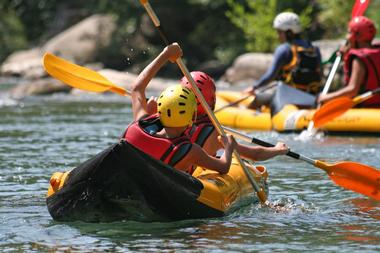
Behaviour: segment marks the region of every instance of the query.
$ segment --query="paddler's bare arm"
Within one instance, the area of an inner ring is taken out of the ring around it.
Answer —
[[[240,143],[237,145],[237,149],[241,156],[247,159],[249,159],[255,161],[264,161],[279,155],[285,155],[288,153],[289,149],[287,145],[281,142],[279,142],[273,147],[263,147],[259,146],[245,145]]]
[[[266,147],[247,145],[241,143],[237,143],[236,147],[238,151],[244,158],[249,159],[255,161],[264,161],[279,155],[285,155],[289,149],[286,144],[282,143],[283,142],[278,142],[275,147]],[[212,134],[208,137],[204,145],[203,144],[203,149],[210,155],[214,156],[219,149],[223,149],[223,145],[217,141],[218,133],[215,129]]]
[[[232,156],[233,149],[236,144],[236,142],[231,135],[227,137],[224,137],[222,141],[224,142],[225,147],[225,151],[222,157],[218,158],[208,155],[198,144],[194,144],[187,156],[179,163],[175,167],[179,169],[185,170],[185,169],[192,165],[200,166],[208,169],[217,171],[222,174],[224,174],[228,172],[231,164]]]
[[[131,88],[131,94],[133,114],[134,120],[138,120],[143,116],[149,113],[147,108],[146,97],[145,91],[147,86],[152,79],[157,73],[163,65],[167,63],[168,60],[175,62],[177,58],[182,57],[182,51],[177,43],[173,43],[165,48],[149,65],[145,67],[143,71],[137,77]]]
[[[318,102],[320,103],[324,103],[337,98],[345,96],[350,97],[350,98],[356,96],[359,92],[361,85],[364,83],[366,72],[365,66],[363,62],[362,62],[357,58],[353,60],[352,65],[352,71],[350,79],[348,85],[343,88],[334,92],[329,93],[324,95],[320,95],[318,98]]]

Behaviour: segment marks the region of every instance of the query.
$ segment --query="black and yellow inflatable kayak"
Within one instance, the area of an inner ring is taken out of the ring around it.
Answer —
[[[51,178],[46,200],[48,209],[53,219],[60,221],[68,221],[79,220],[91,222],[122,220],[138,220],[143,221],[192,219],[197,218],[220,217],[233,210],[244,197],[256,198],[252,188],[243,171],[236,161],[232,163],[229,173],[222,175],[214,171],[197,168],[193,176],[170,167],[138,150],[125,141],[120,141],[95,156],[69,172],[55,172]],[[261,174],[255,176],[258,183],[268,191],[266,180],[268,175],[265,167],[255,166]]]

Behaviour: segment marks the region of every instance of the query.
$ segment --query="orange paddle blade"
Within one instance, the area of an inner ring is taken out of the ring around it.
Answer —
[[[330,101],[321,106],[315,113],[313,116],[314,125],[317,129],[318,128],[322,126],[326,123],[341,115],[354,106],[354,101],[350,98],[346,97],[342,97]]]
[[[43,58],[43,64],[46,71],[48,73],[53,77],[75,88],[88,91],[95,92],[100,92],[111,91],[117,93],[121,95],[128,95],[127,91],[123,88],[114,84],[97,72],[89,69],[69,62],[49,53],[46,53]]]
[[[326,171],[330,177],[336,184],[345,188],[353,191],[367,196],[380,201],[380,171],[370,166],[354,162],[345,161],[334,164],[328,164],[317,160],[314,165]]]

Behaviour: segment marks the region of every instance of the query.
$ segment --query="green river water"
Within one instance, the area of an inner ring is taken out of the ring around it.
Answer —
[[[162,223],[158,222],[148,223],[125,221],[110,223],[89,223],[79,222],[65,223],[55,222],[48,213],[45,202],[45,197],[50,176],[53,172],[71,169],[116,141],[131,119],[130,100],[112,95],[85,95],[81,96],[56,95],[30,98],[20,101],[0,98],[0,252],[208,252],[380,252],[380,203],[336,186],[323,171],[306,163],[286,157],[279,157],[263,163],[269,171],[270,201],[284,205],[285,209],[281,211],[264,208],[253,202],[222,218]],[[285,141],[294,151],[318,159],[357,161],[380,169],[380,137],[325,136],[321,139],[302,142],[297,139],[298,134],[261,133],[254,133],[256,137],[270,142]]]

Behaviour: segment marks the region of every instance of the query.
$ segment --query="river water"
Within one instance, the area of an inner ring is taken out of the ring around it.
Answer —
[[[54,171],[64,171],[72,168],[115,142],[131,119],[130,100],[113,95],[83,95],[79,96],[56,95],[43,97],[33,97],[18,102],[0,97],[0,252],[218,252],[380,252],[380,203],[335,185],[323,171],[306,163],[286,157],[279,157],[263,163],[269,171],[270,201],[284,206],[283,210],[270,209],[251,203],[222,218],[160,223],[144,223],[129,221],[97,224],[80,222],[62,223],[53,221],[46,208],[45,197],[50,176]],[[303,142],[297,140],[298,134],[267,133],[255,133],[256,137],[270,142],[285,141],[294,151],[316,159],[327,159],[331,161],[351,160],[380,168],[380,137],[326,136],[320,139]]]

